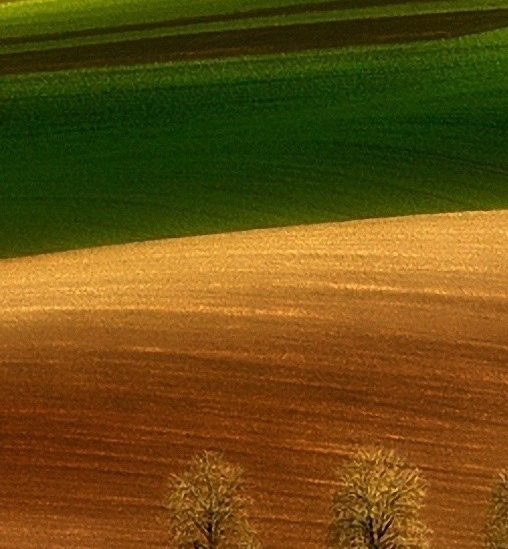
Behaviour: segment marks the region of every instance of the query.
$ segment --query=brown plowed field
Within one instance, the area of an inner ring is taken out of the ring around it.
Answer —
[[[223,31],[211,31],[189,34],[127,40],[102,44],[94,44],[20,52],[0,55],[0,74],[9,74],[134,64],[273,53],[374,44],[390,44],[453,37],[488,31],[508,25],[508,9],[495,9],[491,10],[466,11],[408,16],[333,21],[308,24],[298,24]]]
[[[0,265],[0,547],[22,549],[82,549],[163,547],[165,541],[163,501],[166,476],[182,469],[189,457],[203,449],[219,449],[246,469],[255,501],[253,515],[265,548],[315,549],[322,546],[335,465],[353,444],[381,443],[405,453],[421,467],[430,484],[425,518],[434,530],[434,548],[477,548],[488,488],[496,471],[508,462],[508,219],[507,211],[412,217],[236,233],[137,244],[2,261]]]

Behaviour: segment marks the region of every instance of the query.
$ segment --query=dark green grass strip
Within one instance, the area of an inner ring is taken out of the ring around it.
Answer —
[[[222,31],[212,31],[193,34],[147,38],[102,44],[93,44],[37,51],[27,51],[0,55],[0,75],[45,71],[65,70],[88,67],[98,67],[172,61],[188,59],[200,59],[299,51],[359,45],[390,44],[452,37],[484,32],[508,25],[508,9],[457,12],[335,21]]]

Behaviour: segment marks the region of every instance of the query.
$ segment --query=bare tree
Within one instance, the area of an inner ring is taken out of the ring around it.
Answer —
[[[169,514],[169,527],[174,549],[257,549],[258,545],[256,534],[249,524],[246,511],[251,500],[244,495],[245,487],[243,471],[240,467],[226,463],[220,454],[205,452],[194,458],[188,471],[181,476],[173,476],[170,482],[170,489],[166,504]]]
[[[489,549],[508,549],[508,471],[503,469],[499,474],[497,479],[492,488],[491,493],[489,506],[487,512],[487,516],[483,532],[485,545]]]
[[[329,528],[328,541],[330,546],[337,549],[427,549],[430,531],[419,518],[426,490],[418,469],[407,464],[392,451],[377,449],[360,449],[350,456],[349,461],[337,471],[338,487],[333,497],[331,509],[333,518]]]

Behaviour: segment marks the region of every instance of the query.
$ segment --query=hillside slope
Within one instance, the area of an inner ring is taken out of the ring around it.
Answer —
[[[227,59],[3,77],[0,81],[0,220],[0,258],[129,241],[358,218],[507,207],[508,96],[504,69],[508,56],[508,30],[503,30],[444,41],[235,58]]]
[[[246,469],[255,503],[254,515],[265,549],[313,549],[322,548],[335,465],[353,444],[380,443],[397,449],[421,466],[430,483],[426,518],[434,531],[433,548],[478,549],[487,492],[495,472],[506,465],[508,358],[508,211],[400,218],[255,231],[94,249],[0,262],[0,465],[0,535],[17,549],[162,548],[167,538],[162,505],[167,474],[181,470],[189,456],[205,448],[222,450]]]

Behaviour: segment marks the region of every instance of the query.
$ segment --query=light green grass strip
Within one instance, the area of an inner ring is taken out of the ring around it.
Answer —
[[[303,4],[309,0],[136,0],[23,0],[25,1],[0,4],[0,37],[29,35],[126,24],[157,21],[177,18],[240,12],[254,9]],[[318,2],[327,0],[315,0]]]
[[[349,10],[336,10],[328,12],[319,12],[286,16],[278,16],[213,23],[144,31],[110,34],[99,36],[77,38],[0,47],[0,53],[10,53],[33,50],[37,51],[50,49],[83,45],[117,42],[129,40],[198,33],[208,31],[217,31],[254,28],[264,26],[271,26],[344,20],[375,18],[437,13],[448,13],[453,11],[484,10],[506,7],[506,0],[490,0],[479,6],[475,0],[465,1],[458,6],[455,0],[446,2],[418,3]]]

